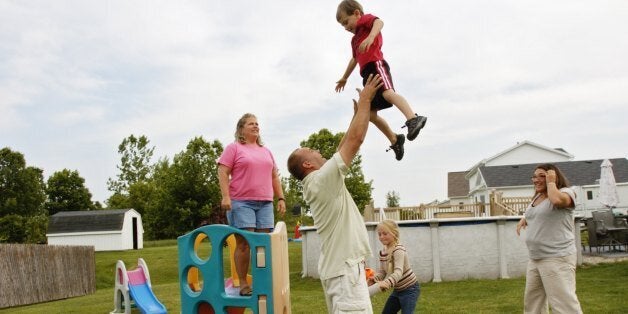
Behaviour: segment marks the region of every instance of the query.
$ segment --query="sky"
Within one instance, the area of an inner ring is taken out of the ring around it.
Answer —
[[[95,201],[104,202],[110,195],[106,183],[108,178],[115,178],[120,158],[116,147],[128,135],[146,135],[155,149],[153,160],[175,157],[195,137],[231,143],[237,119],[248,111],[257,115],[265,145],[273,152],[281,175],[288,176],[286,160],[299,143],[324,127],[335,133],[345,131],[353,113],[352,103],[362,82],[356,69],[342,93],[333,91],[351,56],[350,35],[335,20],[337,1],[285,0],[261,1],[70,1],[0,0],[0,147],[8,147],[25,155],[27,165],[44,169],[44,179],[62,169],[78,170]],[[525,140],[554,148],[563,148],[578,160],[628,157],[628,0],[492,0],[397,0],[393,1],[361,1],[366,13],[373,13],[383,21],[384,55],[390,65],[396,91],[407,99],[415,112],[429,119],[417,140],[406,142],[404,160],[396,161],[386,139],[375,127],[370,128],[361,151],[365,179],[372,180],[375,207],[385,206],[387,192],[396,191],[403,207],[447,199],[447,172],[467,170],[483,159],[491,157]],[[380,112],[396,132],[403,132],[404,116],[394,107]]]

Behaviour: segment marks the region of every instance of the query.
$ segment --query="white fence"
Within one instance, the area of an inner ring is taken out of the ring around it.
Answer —
[[[433,219],[429,220],[398,221],[401,233],[401,243],[406,245],[412,267],[421,282],[433,282],[463,280],[468,278],[491,279],[519,277],[525,275],[526,266],[528,261],[528,253],[524,240],[524,234],[517,236],[515,230],[521,216],[496,216],[496,217]],[[302,236],[303,276],[318,278],[318,260],[320,253],[320,239],[314,227],[304,227],[300,229]],[[373,256],[367,260],[368,267],[377,268],[377,253],[382,247],[375,232],[376,222],[366,222]],[[579,230],[576,231],[576,243],[580,243]],[[578,244],[579,263],[581,263],[581,249]]]

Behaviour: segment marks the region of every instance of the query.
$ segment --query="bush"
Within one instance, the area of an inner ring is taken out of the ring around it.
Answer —
[[[11,214],[0,218],[0,243],[24,243],[26,236],[26,231],[24,227],[26,219],[20,215]]]

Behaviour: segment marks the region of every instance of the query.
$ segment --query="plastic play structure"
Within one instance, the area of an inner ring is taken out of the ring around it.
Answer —
[[[239,277],[236,271],[234,257],[233,259],[236,243],[235,237],[232,233],[232,235],[228,236],[225,243],[229,249],[229,254],[231,274],[231,279],[225,281],[225,286],[227,292],[229,287],[239,289],[240,286],[239,281]],[[189,270],[187,278],[190,288],[194,291],[200,291],[201,287],[201,284],[199,280],[199,273],[198,268],[194,267]],[[194,246],[194,252],[199,252],[201,245],[208,237],[204,233],[200,233],[195,239]],[[250,286],[252,283],[252,276],[249,274],[247,274],[247,281]]]
[[[288,261],[288,240],[285,222],[278,222],[272,233],[256,233],[237,229],[224,225],[207,225],[196,229],[178,238],[179,272],[181,296],[181,312],[186,314],[241,313],[248,308],[254,313],[263,314],[279,313],[277,314],[291,313]],[[246,239],[251,249],[251,271],[246,280],[252,285],[253,291],[251,296],[241,296],[237,293],[240,280],[235,273],[235,267],[233,259],[233,253],[235,246],[234,234],[238,234]],[[229,247],[229,258],[231,262],[232,277],[225,280],[223,254],[223,248],[226,243]],[[208,240],[212,250],[207,257],[200,250],[200,245],[204,240]]]
[[[127,272],[124,262],[120,260],[117,261],[116,269],[114,293],[114,310],[109,314],[116,314],[121,313],[130,314],[133,305],[139,309],[141,313],[162,314],[168,313],[163,304],[159,302],[152,290],[148,267],[143,259],[139,258],[137,267],[133,270]]]

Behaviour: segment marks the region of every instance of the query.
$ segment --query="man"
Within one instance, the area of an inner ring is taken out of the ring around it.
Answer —
[[[369,75],[363,90],[359,91],[359,102],[354,101],[356,112],[336,152],[330,160],[324,159],[318,151],[305,147],[295,150],[288,159],[288,169],[293,176],[303,182],[303,198],[310,207],[318,233],[321,239],[321,254],[318,267],[329,313],[338,313],[348,311],[355,313],[373,313],[364,272],[364,260],[371,255],[371,251],[364,221],[344,182],[344,179],[353,160],[365,138],[369,123],[371,101],[381,84],[380,76]]]

